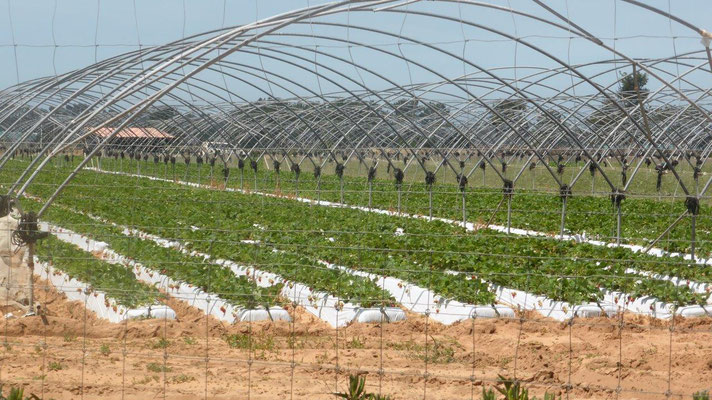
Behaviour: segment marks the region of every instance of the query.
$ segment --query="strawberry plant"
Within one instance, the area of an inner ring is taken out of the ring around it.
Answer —
[[[686,208],[683,200],[670,203],[658,201],[645,195],[635,196],[631,190],[622,206],[623,221],[622,235],[629,243],[644,244],[665,230],[674,219],[671,215],[684,212]],[[605,197],[590,196],[577,191],[567,201],[566,228],[573,232],[586,232],[610,241],[615,240],[615,220],[613,211]],[[557,232],[560,221],[559,195],[532,190],[520,189],[512,199],[511,223],[513,227],[528,228],[546,232]],[[330,201],[340,201],[343,186],[343,202],[355,205],[368,206],[368,196],[362,196],[358,188],[367,188],[369,177],[335,176],[323,176],[319,174],[312,180],[304,179],[300,180],[300,192],[303,197],[319,198]],[[451,183],[441,182],[432,190],[433,206],[433,216],[458,219],[462,212],[458,185],[456,179]],[[473,188],[467,197],[466,213],[473,220],[489,218],[501,198],[500,192],[493,188]],[[410,184],[408,195],[404,197],[400,208],[427,215],[430,192],[427,182]],[[372,179],[372,207],[387,209],[394,204],[394,196],[391,185],[387,180]],[[689,245],[689,219],[671,232],[665,243],[671,251],[686,251]],[[707,229],[697,229],[698,249],[707,255],[712,249],[712,233]],[[701,204],[697,225],[711,224],[708,204]],[[405,180],[403,170],[395,168],[394,173],[398,198]],[[507,224],[507,214],[504,209],[494,214],[494,224]],[[283,190],[291,190],[294,183],[284,181],[282,185]],[[197,176],[190,175],[187,180],[197,182]]]
[[[53,236],[49,236],[46,240],[39,243],[37,250],[37,258],[52,265],[69,276],[90,285],[89,291],[98,290],[103,292],[118,304],[130,308],[153,304],[161,297],[160,293],[154,288],[137,281],[134,275],[128,270],[119,265],[111,264],[98,259],[92,254],[84,251],[71,244],[62,241]]]
[[[222,238],[203,238],[189,246],[193,249],[210,253],[216,258],[228,259],[278,274],[288,282],[276,283],[267,288],[259,287],[246,276],[237,277],[229,269],[215,265],[201,258],[185,255],[174,249],[162,247],[148,240],[127,239],[120,229],[107,225],[99,224],[87,217],[67,209],[53,208],[44,216],[49,220],[77,232],[85,233],[97,240],[107,242],[113,250],[138,261],[146,267],[162,273],[172,278],[193,284],[205,291],[215,293],[234,304],[246,308],[260,308],[280,303],[279,296],[283,285],[292,282],[300,282],[308,285],[315,290],[325,291],[346,301],[353,301],[365,306],[394,304],[392,297],[369,280],[353,276],[344,272],[320,267],[311,259],[295,254],[276,254],[268,247],[261,248],[242,243],[238,238],[230,240],[229,235]],[[148,230],[152,233],[173,238],[177,232],[175,227],[162,227],[158,230],[156,226]],[[126,223],[126,214],[120,217],[114,214],[118,223]],[[104,207],[100,205],[100,209],[121,210],[114,207]],[[158,219],[164,219],[163,215],[153,213]],[[194,235],[201,235],[203,231],[195,231]]]
[[[100,240],[109,244],[113,250],[130,258],[138,261],[147,268],[157,271],[176,280],[183,281],[193,284],[205,291],[219,294],[222,298],[237,306],[250,309],[268,307],[280,303],[279,294],[283,285],[276,284],[268,288],[259,287],[245,276],[237,277],[227,269],[207,262],[202,258],[185,255],[174,249],[162,247],[148,240],[127,240],[119,229],[104,225],[98,225],[88,217],[65,210],[52,210],[46,215],[50,221],[60,224],[70,229],[88,234],[96,240]],[[117,266],[125,274],[133,276],[130,270],[123,267]]]
[[[135,216],[123,210],[131,210],[141,218],[142,229],[159,236],[180,239],[190,248],[278,273],[289,281],[298,281],[347,299],[376,299],[371,304],[393,300],[367,280],[319,265],[317,260],[323,260],[361,270],[400,278],[434,290],[443,296],[471,303],[489,304],[494,298],[482,280],[575,303],[601,300],[601,288],[626,292],[635,297],[650,296],[679,305],[700,303],[705,299],[684,287],[626,272],[629,268],[709,282],[710,273],[704,268],[673,259],[663,259],[634,253],[622,248],[608,248],[541,238],[504,236],[485,229],[474,235],[448,223],[408,219],[347,209],[315,207],[285,199],[263,198],[260,207],[255,207],[253,197],[231,193],[173,185],[156,186],[155,182],[119,176],[110,178],[126,190],[126,196],[117,199],[104,187],[94,186],[95,172],[79,174],[57,202],[87,211],[124,225],[134,225]],[[33,194],[48,195],[57,176],[42,173],[37,184],[31,187]],[[449,269],[477,279],[467,279],[447,273]],[[407,235],[395,235],[396,230],[405,226]],[[246,244],[242,240],[258,240],[262,245]],[[574,207],[578,197],[568,198],[570,207]],[[211,207],[194,204],[198,197]],[[575,216],[567,211],[567,221]],[[255,230],[253,224],[265,228]]]

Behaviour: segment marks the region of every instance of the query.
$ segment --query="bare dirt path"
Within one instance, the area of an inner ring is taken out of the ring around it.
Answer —
[[[671,333],[670,323],[639,317],[624,318],[621,337],[619,319],[576,320],[572,326],[530,314],[516,320],[468,320],[447,327],[410,313],[408,321],[391,324],[355,324],[337,331],[299,309],[291,310],[295,323],[244,323],[228,326],[175,299],[168,300],[179,320],[134,320],[116,325],[98,319],[90,312],[85,314],[83,303],[67,301],[64,296],[38,282],[36,297],[47,308],[47,325],[38,317],[0,319],[3,345],[0,368],[0,381],[4,386],[19,385],[47,399],[73,399],[83,392],[85,398],[120,399],[193,398],[230,399],[248,398],[261,399],[292,398],[334,398],[328,394],[345,388],[349,371],[365,373],[369,390],[391,395],[393,399],[471,399],[479,399],[483,384],[489,385],[501,374],[523,380],[538,396],[547,391],[564,394],[569,381],[571,398],[604,399],[613,398],[620,379],[621,399],[662,399],[664,391],[689,394],[712,385],[712,319],[677,319]]]

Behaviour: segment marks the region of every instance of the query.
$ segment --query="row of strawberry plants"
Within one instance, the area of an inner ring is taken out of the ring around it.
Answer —
[[[57,201],[62,204],[86,211],[123,225],[134,225],[140,219],[141,230],[166,238],[180,238],[185,230],[192,232],[188,247],[210,254],[214,257],[255,265],[261,269],[279,274],[286,279],[306,284],[315,289],[336,295],[345,300],[352,300],[364,306],[395,303],[391,296],[367,279],[321,265],[312,257],[305,257],[303,252],[287,252],[275,253],[272,246],[256,246],[244,243],[246,229],[254,230],[253,222],[245,223],[246,219],[237,218],[229,211],[213,208],[213,201],[197,193],[181,193],[178,200],[172,197],[176,195],[174,190],[158,189],[149,185],[137,186],[136,179],[119,176],[111,177],[112,185],[93,185],[97,174],[101,179],[107,179],[105,175],[86,172],[77,177]],[[467,281],[452,275],[438,274],[434,279],[439,281],[444,295],[457,295],[463,301],[480,304],[491,304],[495,298],[480,281]],[[33,195],[47,195],[55,186],[59,175],[48,171],[39,175],[37,184],[32,186]],[[428,287],[432,280],[420,271],[411,271],[395,274],[403,278]],[[113,196],[113,187],[122,187],[122,196]],[[50,208],[49,216],[63,211]],[[86,231],[86,227],[73,225],[75,230]],[[189,227],[206,227],[207,222],[213,226],[198,230]],[[195,199],[202,198],[200,206],[196,207]],[[212,195],[212,191],[196,190]],[[131,214],[124,210],[132,210]]]
[[[142,283],[128,270],[121,266],[109,263],[96,258],[93,254],[82,250],[51,235],[38,242],[36,250],[36,256],[40,261],[49,263],[55,268],[63,272],[68,276],[85,283],[95,290],[102,291],[119,305],[129,308],[134,308],[154,304],[162,295],[153,287]]]
[[[258,198],[194,188],[170,188],[158,189],[146,180],[115,176],[112,180],[127,190],[134,199],[140,198],[138,207],[145,207],[141,213],[157,212],[172,223],[152,221],[156,227],[172,237],[179,235],[197,246],[205,246],[215,229],[223,230],[221,242],[236,243],[244,239],[260,239],[295,254],[304,254],[357,268],[371,268],[380,272],[403,277],[457,298],[467,297],[470,293],[486,294],[476,283],[442,273],[447,268],[472,273],[501,285],[532,291],[572,302],[596,300],[600,297],[599,287],[628,292],[634,296],[651,295],[676,304],[696,303],[705,300],[687,289],[676,287],[672,284],[625,273],[626,268],[670,272],[670,264],[654,257],[634,255],[623,249],[608,249],[537,238],[502,238],[491,232],[483,232],[477,235],[466,235],[461,228],[437,222],[408,220],[407,235],[399,236],[392,235],[403,219],[381,215],[367,214],[353,210],[312,207],[283,199]],[[68,191],[80,196],[87,188],[81,180]],[[94,212],[107,212],[100,201],[92,205]],[[268,225],[272,229],[256,230],[251,226],[257,223]],[[197,197],[210,207],[195,207],[194,201]],[[605,272],[594,260],[605,260]],[[326,243],[324,237],[330,234],[334,242]],[[199,226],[206,229],[192,230],[188,226]],[[255,207],[257,201],[263,202],[264,207]],[[92,173],[87,173],[87,181],[92,179]],[[557,276],[578,278],[556,279]],[[160,204],[163,208],[159,211],[155,208]],[[364,233],[341,233],[337,232],[368,232]],[[96,196],[96,187],[91,196]]]
[[[234,306],[251,309],[281,304],[280,292],[283,285],[278,284],[268,287],[259,287],[246,276],[237,277],[226,268],[214,265],[200,258],[183,254],[175,249],[162,247],[148,240],[141,240],[126,237],[118,228],[98,223],[84,215],[70,211],[66,208],[54,208],[47,213],[45,219],[96,240],[105,242],[116,252],[138,262],[145,267],[158,272],[175,280],[187,282],[204,291],[216,294]]]
[[[646,244],[646,239],[654,239],[686,209],[683,197],[674,202],[657,200],[653,198],[629,198],[622,202],[622,236],[637,244]],[[616,235],[616,213],[609,198],[574,192],[567,205],[566,228],[572,232],[584,232],[609,240]],[[559,232],[561,202],[558,196],[548,193],[540,193],[530,190],[516,188],[512,202],[511,224],[515,227],[550,232]],[[488,221],[492,217],[495,224],[507,224],[506,206],[492,215],[502,198],[502,192],[498,190],[468,188],[466,198],[466,211],[469,221]],[[340,179],[333,175],[322,175],[319,180],[317,192],[317,179],[309,174],[300,174],[298,196],[337,202],[342,200]],[[433,215],[453,219],[461,219],[462,196],[457,186],[439,182],[433,189]],[[429,214],[429,198],[428,187],[423,183],[404,183],[401,198],[401,209],[406,213]],[[343,176],[343,201],[348,204],[364,206],[369,205],[368,184],[367,178]],[[392,181],[374,178],[372,188],[371,203],[374,208],[397,209],[396,187]],[[712,230],[704,228],[712,225],[709,206],[703,202],[698,216],[696,237],[698,250],[708,254],[712,249]],[[689,252],[690,243],[690,220],[685,218],[667,235],[663,244],[671,251]],[[239,187],[241,174],[244,187],[254,189],[255,172],[246,166],[241,173],[236,167],[230,171],[229,187]],[[257,190],[273,192],[277,185],[276,173],[258,168],[257,175]],[[176,163],[176,179],[198,182],[198,170],[196,166]],[[278,183],[283,194],[295,194],[296,183],[292,172],[283,171]],[[162,168],[150,168],[150,164],[143,168],[143,173],[164,177]],[[136,161],[125,161],[123,170],[132,173]],[[107,168],[119,168],[114,160],[103,159],[103,165]],[[206,184],[208,167],[203,166],[199,180]],[[222,182],[222,166],[215,168],[214,177]],[[172,178],[171,165],[167,177]]]
[[[264,306],[275,303],[283,285],[274,281],[268,288],[258,287],[246,277],[237,277],[227,268],[219,267],[198,257],[188,256],[174,249],[165,248],[150,241],[126,237],[119,228],[97,222],[84,215],[70,211],[65,207],[51,207],[44,218],[78,232],[86,233],[95,239],[109,243],[112,249],[172,278],[190,283],[206,291],[215,293],[236,305],[252,309],[257,305]],[[300,282],[317,291],[323,291],[338,297],[343,301],[355,302],[365,307],[383,304],[394,304],[393,298],[368,279],[353,276],[345,272],[324,268],[313,260],[298,254],[276,254],[270,248],[254,246],[227,238],[222,232],[217,239],[213,234],[194,248],[208,254],[215,259],[226,259],[275,273],[290,282]],[[104,190],[91,189],[89,198],[62,196],[59,202],[77,209],[90,212],[122,225],[133,225],[139,215],[146,232],[171,239],[173,231],[171,227],[172,218],[170,214],[156,213],[156,206],[165,206],[165,203],[155,204],[144,210],[139,209],[138,204],[130,200],[134,197],[127,191],[124,196],[108,198],[113,190],[104,186]],[[41,188],[51,189],[50,186],[36,185],[34,195],[46,195]],[[55,179],[50,175],[44,175],[41,179]]]
[[[164,190],[149,186],[143,187],[129,187],[131,180],[124,177],[117,177],[125,191],[126,196],[111,202],[106,202],[108,194],[98,187],[82,194],[82,185],[70,187],[60,199],[60,204],[85,205],[84,209],[120,224],[130,225],[136,222],[134,217],[115,211],[130,207],[137,215],[141,215],[141,230],[163,237],[182,240],[188,248],[209,253],[215,257],[241,262],[260,262],[256,265],[261,269],[271,271],[326,292],[337,294],[343,299],[352,299],[365,306],[387,303],[394,304],[392,297],[369,280],[335,269],[330,269],[318,263],[318,254],[291,249],[286,246],[278,246],[279,250],[288,250],[275,253],[273,244],[259,246],[243,242],[250,239],[249,231],[260,231],[260,224],[268,222],[271,217],[266,211],[263,218],[248,218],[239,211],[222,208],[224,201],[206,198],[205,194],[213,195],[204,189],[188,189],[189,193],[181,192],[176,199],[174,190]],[[494,302],[494,296],[483,283],[477,280],[466,280],[453,275],[440,273],[428,274],[428,268],[414,265],[409,268],[392,269],[388,264],[378,268],[365,268],[370,272],[391,275],[427,287],[434,287],[440,295],[475,304],[490,304]],[[240,195],[247,209],[261,213],[244,195]],[[195,198],[202,198],[203,207],[195,207]],[[362,265],[351,265],[356,268],[364,268]],[[289,209],[295,213],[302,210]]]
[[[601,300],[600,287],[628,293],[635,297],[649,295],[678,305],[705,302],[705,297],[696,295],[686,287],[676,287],[672,283],[651,279],[642,279],[639,275],[626,273],[626,268],[632,268],[670,273],[670,265],[655,257],[632,255],[627,250],[619,248],[612,249],[539,238],[504,237],[491,231],[482,231],[474,235],[465,233],[463,229],[439,222],[412,221],[408,223],[402,235],[397,234],[400,220],[382,215],[369,215],[353,210],[313,207],[280,199],[269,199],[262,208],[255,209],[244,196],[237,196],[238,200],[226,204],[245,223],[260,221],[267,229],[248,232],[250,239],[270,243],[279,249],[306,254],[338,264],[359,268],[374,266],[377,272],[399,276],[435,288],[445,296],[462,297],[464,280],[441,273],[450,270],[472,274],[502,286],[511,287],[546,295],[551,298],[576,303]],[[183,230],[183,237],[190,238],[196,234]],[[309,222],[309,230],[299,229]],[[691,268],[686,263],[683,268]]]

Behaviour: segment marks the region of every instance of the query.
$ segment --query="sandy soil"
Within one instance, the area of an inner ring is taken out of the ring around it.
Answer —
[[[447,327],[413,314],[405,322],[390,324],[356,324],[336,331],[300,309],[291,310],[295,323],[242,323],[230,327],[174,299],[168,302],[178,313],[177,321],[148,320],[111,324],[85,312],[81,303],[67,301],[63,296],[39,283],[35,295],[47,310],[46,325],[39,316],[0,321],[3,345],[0,363],[0,384],[18,386],[47,399],[101,398],[106,399],[202,398],[223,399],[334,398],[328,394],[345,389],[349,371],[366,374],[368,390],[390,395],[395,399],[479,399],[483,385],[491,385],[499,374],[516,377],[540,397],[544,391],[566,394],[568,381],[570,398],[601,399],[615,398],[620,379],[619,399],[662,399],[667,390],[691,399],[690,393],[712,386],[712,319],[675,320],[671,336],[670,323],[630,316],[624,318],[620,336],[621,319],[576,320],[572,325],[541,318],[534,313],[515,320],[468,320]]]

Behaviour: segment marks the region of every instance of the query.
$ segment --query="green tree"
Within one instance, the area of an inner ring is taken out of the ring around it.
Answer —
[[[641,98],[644,101],[650,91],[645,87],[648,82],[648,78],[647,73],[636,72],[633,74],[629,74],[625,72],[621,73],[620,86],[618,93],[620,99],[624,106],[631,107],[638,105],[638,94],[635,88],[636,80]]]
[[[491,124],[496,127],[504,123],[505,120],[514,125],[524,114],[527,108],[527,102],[523,99],[505,99],[495,105],[493,108],[496,113],[492,113],[490,119]]]

